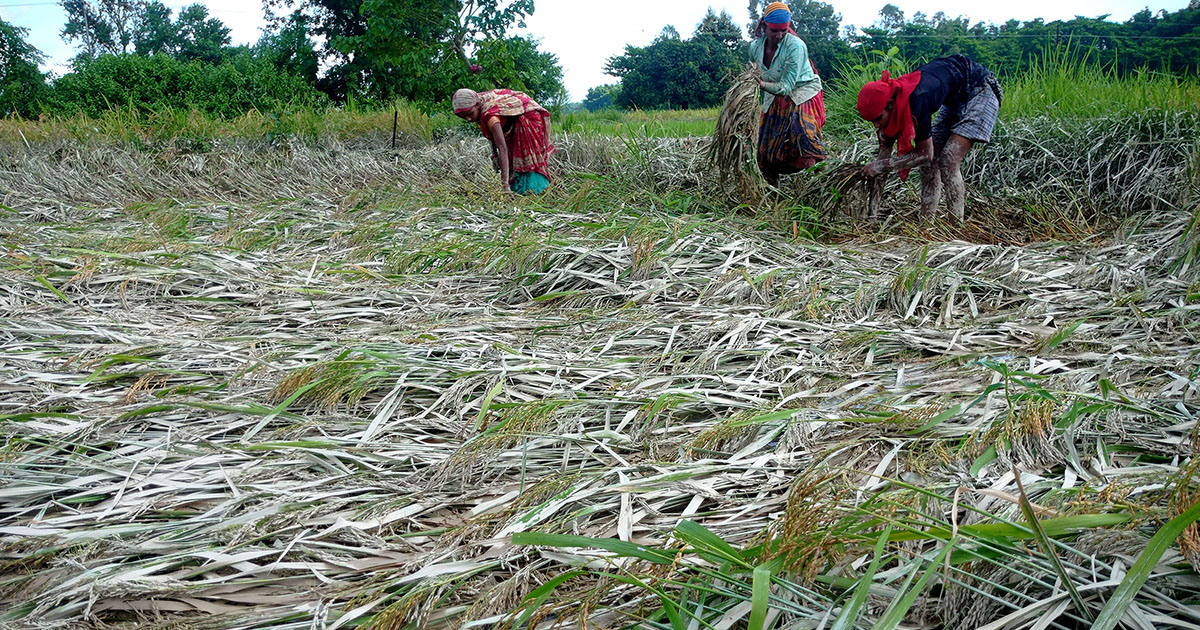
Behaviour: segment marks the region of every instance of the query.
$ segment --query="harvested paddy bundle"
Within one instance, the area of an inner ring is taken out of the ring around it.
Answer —
[[[744,70],[735,77],[725,96],[712,141],[708,148],[709,163],[718,169],[722,190],[727,190],[731,179],[735,181],[741,199],[747,202],[755,201],[762,197],[763,181],[756,164],[756,152],[761,114],[758,79],[762,73],[756,64],[747,64]]]
[[[796,197],[817,211],[827,219],[832,219],[842,207],[858,208],[852,213],[856,215],[868,214],[876,216],[882,191],[878,185],[880,178],[869,178],[862,175],[863,165],[858,163],[826,161],[808,177],[797,180]]]

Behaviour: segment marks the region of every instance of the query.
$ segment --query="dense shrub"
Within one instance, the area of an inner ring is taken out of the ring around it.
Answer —
[[[80,60],[75,71],[54,81],[42,108],[47,113],[65,115],[84,114],[97,117],[112,107],[127,107],[145,111],[169,109],[196,110],[222,117],[234,117],[253,109],[273,109],[281,105],[319,105],[326,99],[302,78],[284,73],[268,60],[253,57],[247,51],[231,56],[218,64],[207,64],[197,61],[185,62],[166,55],[103,55],[93,60]]]

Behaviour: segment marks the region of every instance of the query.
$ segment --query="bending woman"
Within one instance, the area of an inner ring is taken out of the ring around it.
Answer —
[[[523,92],[503,89],[478,92],[468,89],[460,89],[453,95],[452,104],[456,116],[478,124],[482,133],[492,144],[493,165],[500,173],[504,190],[522,194],[543,192],[549,185],[548,157],[557,150],[550,142],[550,113]]]
[[[794,173],[808,168],[828,157],[819,131],[826,120],[821,81],[809,56],[806,44],[790,29],[791,11],[784,2],[772,2],[766,7],[763,18],[758,25],[750,51],[750,60],[758,64],[763,73],[758,82],[764,93],[762,104],[763,118],[760,126],[757,159],[760,170],[770,185],[777,186],[780,175]]]
[[[873,177],[896,169],[904,180],[910,168],[920,168],[922,177],[921,216],[930,219],[935,212],[944,187],[949,208],[958,221],[964,218],[965,190],[960,165],[973,144],[990,142],[1002,100],[1002,90],[995,76],[984,66],[960,54],[932,60],[913,72],[894,79],[884,70],[881,80],[867,83],[858,94],[857,108],[861,117],[873,123],[878,131],[879,149],[878,159],[863,168],[863,175]],[[892,157],[892,145],[897,145],[898,157]]]

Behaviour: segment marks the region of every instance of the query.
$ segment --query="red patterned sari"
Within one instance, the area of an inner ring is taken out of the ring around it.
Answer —
[[[510,167],[513,179],[520,173],[536,172],[549,179],[548,164],[549,156],[557,150],[550,141],[549,128],[550,113],[524,93],[507,89],[498,89],[481,92],[479,126],[485,137],[491,138],[490,126],[494,120],[500,123],[507,146]]]

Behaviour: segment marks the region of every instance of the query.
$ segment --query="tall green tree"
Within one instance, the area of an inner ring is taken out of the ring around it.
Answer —
[[[207,63],[218,63],[224,56],[231,41],[231,29],[214,17],[210,17],[206,5],[195,3],[183,8],[175,20],[171,19],[172,11],[158,0],[153,0],[144,6],[141,13],[136,17],[132,39],[133,50],[138,54],[168,54],[185,61],[197,60]]]
[[[222,57],[222,49],[230,43],[231,29],[226,26],[217,18],[210,17],[206,5],[195,3],[181,10],[176,22],[178,47],[176,56],[185,61],[197,60],[209,63],[217,63]]]
[[[895,33],[900,31],[905,24],[905,19],[904,12],[897,6],[889,3],[884,5],[879,12],[879,18],[877,22],[877,26],[890,33]]]
[[[67,16],[67,20],[60,34],[66,43],[75,43],[82,48],[81,53],[92,58],[104,53],[116,54],[127,52],[133,42],[138,19],[147,5],[147,0],[60,0],[60,4]]]
[[[556,55],[538,50],[538,41],[523,37],[509,37],[502,39],[488,39],[480,43],[476,50],[476,60],[480,69],[477,73],[472,73],[462,78],[462,86],[480,90],[501,86],[525,92],[546,107],[560,107],[566,104],[568,96],[563,80],[563,72]]]
[[[588,111],[593,112],[616,107],[620,92],[620,88],[619,84],[608,84],[590,88],[583,104]]]
[[[0,116],[9,116],[15,114],[28,117],[36,114],[38,106],[46,91],[45,77],[37,66],[44,58],[41,52],[25,41],[29,31],[0,19]]]
[[[178,42],[178,29],[172,20],[172,10],[157,0],[154,0],[145,6],[135,22],[135,29],[132,43],[137,54],[147,55],[160,53],[173,55],[176,51]]]
[[[723,9],[718,16],[710,5],[705,15],[695,30],[693,36],[708,35],[720,41],[732,50],[736,49],[744,43],[741,34],[741,30],[733,21],[732,17]]]
[[[254,54],[268,61],[278,68],[292,75],[300,77],[311,85],[317,85],[319,62],[315,45],[309,34],[308,17],[297,10],[281,26],[264,33],[255,47]]]
[[[341,101],[352,95],[376,99],[403,97],[413,100],[432,102],[446,99],[456,86],[468,84],[484,75],[497,83],[486,87],[505,86],[511,82],[520,82],[521,63],[544,61],[544,57],[524,55],[524,45],[509,41],[505,46],[498,43],[507,40],[510,28],[523,26],[525,17],[533,12],[533,0],[264,0],[271,12],[300,10],[311,19],[312,33],[325,42],[320,51],[322,62],[329,67],[322,88]],[[497,63],[513,72],[506,76],[490,73],[489,66]],[[485,48],[492,61],[485,63],[479,58]],[[474,65],[484,66],[482,73],[471,73]],[[494,57],[502,52],[513,55],[503,60]]]
[[[672,25],[667,24],[662,30],[656,40],[681,40],[682,38],[678,30]]]
[[[742,61],[719,40],[706,33],[686,41],[669,37],[660,37],[647,47],[626,46],[625,54],[609,58],[605,73],[620,78],[621,86],[617,104],[625,108],[658,109],[687,109],[709,107],[720,104],[726,85],[725,80],[741,66]]]
[[[262,0],[269,25],[276,29],[282,28],[285,22],[297,13],[305,16],[310,33],[320,42],[318,49],[319,62],[328,68],[319,85],[321,90],[339,102],[344,102],[349,92],[363,83],[363,78],[373,67],[372,60],[360,55],[354,56],[355,45],[367,34],[367,20],[361,11],[363,0]]]
[[[1044,58],[1047,50],[1077,58],[1087,57],[1123,74],[1144,69],[1186,75],[1200,73],[1200,8],[1188,8],[1174,12],[1142,10],[1124,22],[1111,21],[1108,16],[1090,17],[1078,16],[1070,20],[1049,22],[1039,19],[1023,22],[1011,20],[999,25],[980,23],[971,24],[966,17],[951,18],[940,12],[930,17],[918,12],[910,20],[902,21],[903,14],[892,4],[883,9],[879,22],[852,39],[863,51],[899,49],[899,57],[914,66],[935,57],[959,53],[972,57],[1000,74],[1019,73]]]

